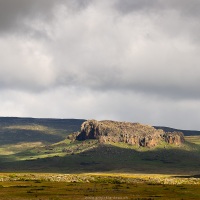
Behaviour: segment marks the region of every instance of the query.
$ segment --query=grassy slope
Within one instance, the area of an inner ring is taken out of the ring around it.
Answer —
[[[53,144],[60,141],[65,139],[69,133],[75,132],[79,130],[81,125],[84,120],[66,119],[47,119],[25,118],[10,118],[0,117],[0,152],[2,158],[9,154],[11,158],[14,154],[22,152],[30,149]]]
[[[47,119],[25,118],[8,118],[0,117],[0,145],[11,144],[15,144],[19,142],[35,142],[54,143],[60,141],[65,138],[67,134],[77,131],[80,129],[80,125],[86,120],[70,119]]]
[[[33,172],[52,172],[71,173],[94,172],[115,172],[138,173],[149,173],[172,174],[200,174],[199,168],[200,166],[200,150],[198,145],[187,143],[181,147],[168,146],[167,148],[145,149],[137,149],[126,146],[123,144],[113,145],[115,144],[100,145],[94,140],[89,141],[70,143],[67,141],[63,141],[63,143],[59,143],[46,147],[34,148],[28,151],[22,152],[15,155],[13,161],[10,157],[10,162],[1,162],[1,171],[13,171],[20,172],[18,171]]]
[[[197,136],[186,137],[187,141],[185,145],[179,147],[162,145],[155,149],[139,148],[123,144],[115,144],[99,145],[96,140],[91,140],[80,142],[72,142],[65,137],[70,133],[78,130],[83,120],[68,120],[13,118],[10,119],[0,118],[0,135],[5,141],[1,140],[0,151],[1,155],[0,160],[0,170],[2,171],[45,172],[79,173],[82,172],[103,172],[107,171],[114,172],[147,173],[192,174],[200,174],[199,167],[200,169],[200,138]]]
[[[197,135],[193,136],[187,136],[185,137],[186,141],[191,142],[189,143],[193,143],[199,145],[200,145],[200,136],[195,136]]]

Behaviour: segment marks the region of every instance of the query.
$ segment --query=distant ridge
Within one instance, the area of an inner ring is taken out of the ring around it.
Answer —
[[[64,119],[42,118],[33,118],[27,117],[29,118],[21,117],[0,117],[0,145],[13,144],[19,143],[22,142],[34,142],[53,143],[58,142],[66,138],[68,134],[80,130],[80,129],[81,124],[86,120],[82,119]]]
[[[86,121],[85,119],[81,119],[67,118],[69,119],[61,118],[43,118],[25,117],[5,117],[1,116],[0,119],[0,126],[11,125],[19,124],[24,125],[33,124],[46,125],[50,126],[49,125],[54,128],[63,129],[67,129],[71,123],[74,127],[75,128],[73,131],[79,130],[79,129],[82,123]],[[196,136],[200,135],[200,131],[196,130],[185,130],[179,129],[163,126],[152,126],[156,129],[161,129],[166,132],[181,132],[186,136]],[[76,129],[75,127],[76,125]]]
[[[41,118],[23,117],[0,117],[0,126],[11,125],[27,125],[32,124],[45,125],[43,126],[47,125],[54,128],[65,129],[67,129],[69,125],[78,126],[79,126],[86,120],[82,119],[68,119],[50,118]],[[75,129],[77,129],[76,127]],[[79,130],[79,127],[78,128]]]
[[[156,129],[161,129],[166,132],[175,132],[173,131],[177,132],[175,131],[181,132],[186,136],[191,136],[200,135],[200,131],[194,130],[184,130],[172,128],[163,126],[152,126]]]

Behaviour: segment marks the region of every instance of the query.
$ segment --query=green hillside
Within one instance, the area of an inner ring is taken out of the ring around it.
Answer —
[[[82,141],[75,141],[69,140],[67,136],[71,133],[79,130],[81,124],[86,120],[66,119],[44,119],[22,118],[0,118],[0,168],[1,172],[48,172],[71,173],[94,172],[146,173],[175,174],[185,174],[196,175],[200,174],[200,138],[197,136],[185,136],[186,142],[180,146],[161,144],[155,148],[139,147],[134,146],[123,143],[112,143],[100,144],[97,140],[93,139]]]
[[[21,172],[53,172],[70,173],[93,172],[105,172],[148,173],[173,174],[200,174],[199,168],[200,166],[200,149],[199,145],[188,143],[181,147],[169,146],[166,148],[161,147],[154,149],[150,149],[144,148],[140,149],[136,149],[127,145],[121,144],[110,144],[102,145],[98,144],[96,140],[90,140],[82,142],[76,142],[72,143],[68,140],[61,141],[62,142],[46,146],[34,147],[5,157],[1,164],[1,171],[14,172],[12,171]]]
[[[5,117],[0,117],[0,145],[13,144],[21,143],[26,142],[41,142],[47,144],[51,144],[62,140],[65,139],[68,134],[74,132],[78,131],[80,129],[80,125],[86,120],[76,119],[47,119],[27,118]]]
[[[6,117],[0,117],[0,161],[4,160],[8,161],[11,160],[18,160],[18,155],[22,155],[23,159],[27,159],[24,156],[29,150],[42,148],[44,147],[66,139],[69,134],[73,132],[79,131],[81,124],[86,120],[78,119],[46,119],[28,118]]]

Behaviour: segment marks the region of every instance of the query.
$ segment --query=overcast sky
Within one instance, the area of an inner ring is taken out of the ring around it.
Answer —
[[[108,119],[124,121],[139,122],[144,124],[170,126],[175,128],[200,130],[200,4],[200,0],[33,0],[0,0],[0,116],[39,117],[57,118]]]

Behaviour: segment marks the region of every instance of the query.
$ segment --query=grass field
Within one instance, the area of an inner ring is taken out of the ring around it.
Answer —
[[[0,195],[2,200],[31,199],[45,200],[80,199],[133,199],[137,200],[142,199],[150,200],[157,199],[179,199],[183,199],[187,200],[192,199],[200,199],[200,180],[196,178],[184,177],[172,177],[168,175],[163,175],[121,174],[70,174],[66,175],[62,174],[37,174],[0,174]]]

